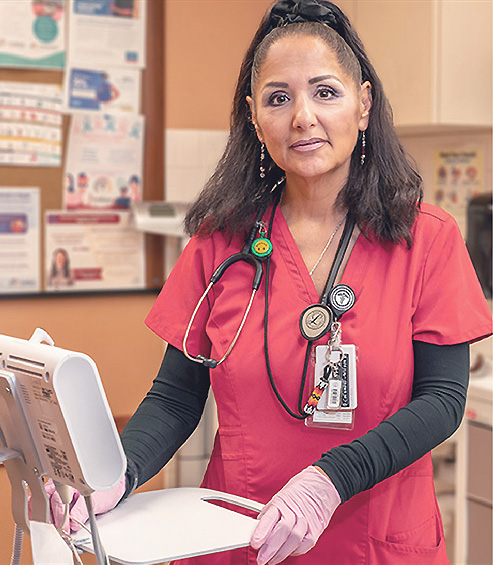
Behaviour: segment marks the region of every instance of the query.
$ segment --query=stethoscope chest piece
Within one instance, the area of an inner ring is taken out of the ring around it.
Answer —
[[[320,302],[309,306],[302,312],[299,322],[300,331],[304,338],[311,342],[319,339],[330,331],[333,323],[336,321],[355,304],[355,292],[347,285],[343,284],[333,285],[339,269],[341,265],[352,235],[355,223],[349,216],[344,229],[337,251],[321,296]]]
[[[336,317],[338,318],[353,307],[356,299],[355,294],[351,287],[345,284],[338,284],[331,289],[329,296],[329,304]]]
[[[301,314],[299,324],[303,337],[309,341],[314,341],[319,339],[323,336],[328,333],[334,320],[334,315],[330,308],[324,304],[319,303],[308,306]]]

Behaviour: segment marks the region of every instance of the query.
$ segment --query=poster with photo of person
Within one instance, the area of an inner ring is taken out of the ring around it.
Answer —
[[[110,211],[106,212],[87,211],[83,212],[52,211],[45,212],[45,266],[46,290],[59,292],[100,290],[107,289],[128,289],[143,288],[145,284],[145,257],[144,234],[135,230],[129,212]]]

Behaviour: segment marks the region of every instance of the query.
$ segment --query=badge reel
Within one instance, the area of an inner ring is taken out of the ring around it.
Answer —
[[[333,287],[329,296],[329,307],[322,304],[309,306],[302,314],[300,320],[300,328],[305,338],[314,341],[331,332],[327,345],[317,346],[311,360],[311,384],[313,390],[304,408],[305,413],[310,414],[305,420],[306,426],[313,427],[343,429],[352,430],[354,425],[355,410],[357,406],[357,388],[356,371],[357,353],[356,346],[352,344],[341,344],[342,327],[339,318],[355,304],[355,294],[349,286],[340,284]]]

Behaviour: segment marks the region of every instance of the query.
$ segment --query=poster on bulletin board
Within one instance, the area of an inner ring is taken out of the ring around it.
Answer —
[[[470,199],[484,191],[484,150],[479,148],[469,149],[444,149],[435,151],[433,176],[434,188],[434,203],[444,209],[455,217],[463,234],[465,234],[467,207]]]
[[[64,106],[66,111],[127,112],[138,114],[140,110],[140,71],[136,69],[120,67],[113,67],[83,66],[70,64],[65,73],[64,96]]]
[[[130,212],[79,212],[47,211],[45,215],[45,271],[46,291],[80,291],[114,289],[130,289],[143,288],[145,284],[145,257],[144,234],[135,230],[131,218]]]
[[[69,135],[65,174],[64,207],[69,210],[92,209],[129,209],[133,202],[139,202],[142,197],[142,184],[144,120],[143,116],[131,114],[123,114],[78,113],[73,115]]]
[[[65,64],[65,28],[66,0],[1,0],[0,5],[0,66],[40,68],[45,69],[62,69]]]
[[[40,288],[40,193],[39,188],[11,187],[0,187],[0,293],[10,294],[25,292],[38,292]]]
[[[145,65],[145,39],[146,5],[145,0],[74,0],[70,3],[69,32],[69,51],[71,61],[95,65],[102,65],[127,66],[142,69]]]
[[[59,85],[22,82],[1,81],[0,86],[0,165],[44,166],[59,167],[61,163],[62,145],[62,104],[61,89]]]

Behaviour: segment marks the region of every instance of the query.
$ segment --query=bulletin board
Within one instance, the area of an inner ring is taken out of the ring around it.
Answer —
[[[144,139],[144,155],[142,176],[143,200],[162,200],[164,196],[164,11],[164,2],[148,1],[147,6],[146,39],[146,65],[142,72],[142,83],[141,112],[145,118]],[[63,141],[62,160],[61,167],[43,166],[38,167],[13,165],[0,165],[0,187],[38,187],[40,191],[40,225],[41,289],[46,288],[45,282],[46,276],[44,265],[44,215],[46,210],[62,210],[65,157],[69,127],[72,116],[64,113],[62,129]],[[163,244],[161,236],[145,234],[145,287],[138,291],[155,291],[161,287],[163,275]],[[59,70],[44,70],[0,67],[0,81],[25,82],[43,84],[63,84],[63,72]],[[0,294],[0,298],[20,298],[20,293]],[[41,291],[38,296],[54,295],[53,292]],[[78,291],[77,295],[83,294],[83,291]]]

